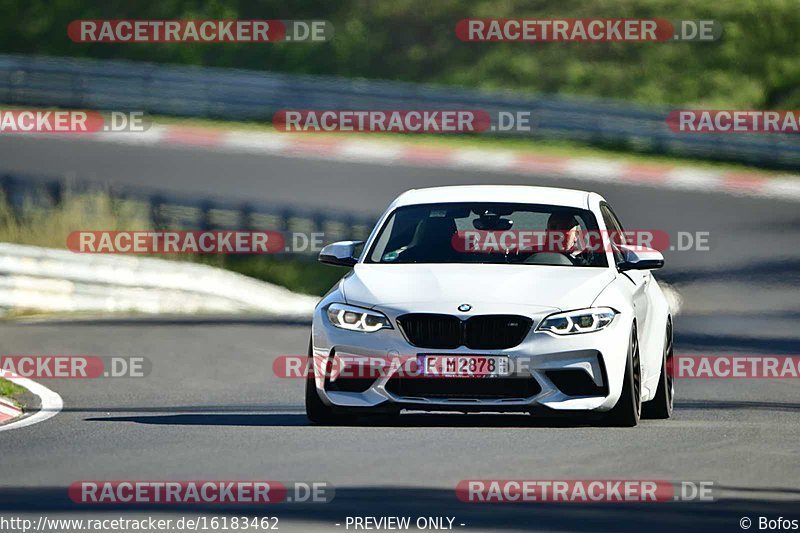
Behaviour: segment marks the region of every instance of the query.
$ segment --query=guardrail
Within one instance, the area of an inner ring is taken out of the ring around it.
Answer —
[[[194,314],[199,313],[252,313],[290,319],[307,320],[319,298],[295,293],[285,288],[207,265],[147,257],[101,254],[78,254],[70,251],[4,243],[0,243],[0,313],[41,312]],[[132,209],[149,214],[149,226],[157,230],[270,230],[285,233],[323,233],[323,242],[355,238],[366,238],[374,223],[371,218],[333,211],[310,210],[287,206],[234,202],[215,199],[173,195],[136,188],[101,185],[79,179],[56,179],[5,174],[0,176],[0,189],[14,215],[20,217],[36,209],[48,210],[59,204],[70,194],[105,192],[113,199],[125,201]],[[292,249],[293,257],[314,260],[318,251],[310,247],[299,251]]]
[[[124,61],[109,61],[14,55],[0,55],[0,102],[21,106],[49,106],[147,112],[153,114],[245,120],[269,121],[278,109],[480,109],[492,113],[503,111],[531,111],[535,127],[530,133],[516,132],[538,138],[557,138],[624,147],[639,151],[735,161],[762,166],[787,169],[800,169],[800,136],[795,134],[680,134],[671,131],[664,121],[670,109],[633,105],[627,102],[547,97],[532,98],[508,92],[482,92],[474,90],[375,80],[360,80],[230,69],[149,64]]]
[[[79,193],[102,191],[114,198],[141,205],[140,212],[146,212],[150,227],[156,230],[203,230],[276,231],[289,235],[297,233],[321,233],[324,244],[340,240],[363,240],[367,238],[377,218],[331,210],[304,209],[292,206],[230,201],[219,199],[176,195],[139,188],[99,185],[89,181],[76,179],[58,179],[7,174],[0,176],[0,189],[17,216],[21,216],[26,209],[48,209],[61,202],[66,192]],[[317,250],[309,249],[290,252],[304,258],[313,259]],[[99,228],[75,228],[88,230]],[[280,256],[288,252],[277,252]]]
[[[201,264],[152,258],[101,254],[79,254],[64,250],[0,243],[0,312],[79,312],[102,313],[122,312],[168,314],[219,313],[256,313],[283,318],[308,319],[319,297],[294,293],[284,288],[228,271]]]

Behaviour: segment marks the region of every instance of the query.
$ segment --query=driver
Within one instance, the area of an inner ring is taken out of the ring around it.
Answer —
[[[550,251],[565,254],[574,264],[579,265],[587,264],[588,262],[583,244],[579,238],[579,234],[581,227],[577,218],[573,215],[566,213],[552,213],[548,219],[547,226],[547,247]]]
[[[548,219],[547,225],[548,239],[548,248],[552,247],[552,251],[564,253],[574,252],[576,248],[578,233],[580,229],[580,225],[575,216],[564,213],[552,213]]]

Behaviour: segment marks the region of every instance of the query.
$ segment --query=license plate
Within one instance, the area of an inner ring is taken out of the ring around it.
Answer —
[[[443,355],[425,355],[421,357],[422,375],[426,377],[462,377],[466,378],[479,377],[501,377],[510,375],[508,357],[502,356]]]

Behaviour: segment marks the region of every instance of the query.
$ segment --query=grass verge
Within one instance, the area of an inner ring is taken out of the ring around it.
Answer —
[[[257,255],[248,256],[226,255],[197,255],[182,257],[215,267],[222,268],[264,281],[285,287],[295,292],[320,296],[326,293],[349,269],[344,267],[336,267],[322,264],[316,261],[314,257],[303,257],[299,258]]]
[[[0,378],[0,397],[4,397],[13,401],[17,407],[22,408],[25,406],[19,401],[27,391],[26,389],[12,382],[2,378]]]

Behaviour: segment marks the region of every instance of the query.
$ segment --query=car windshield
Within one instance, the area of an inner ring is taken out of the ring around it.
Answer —
[[[579,236],[599,232],[595,216],[588,210],[549,205],[477,202],[426,204],[401,207],[392,212],[383,225],[365,259],[366,263],[482,263],[604,267],[608,264],[602,247],[589,247]]]

